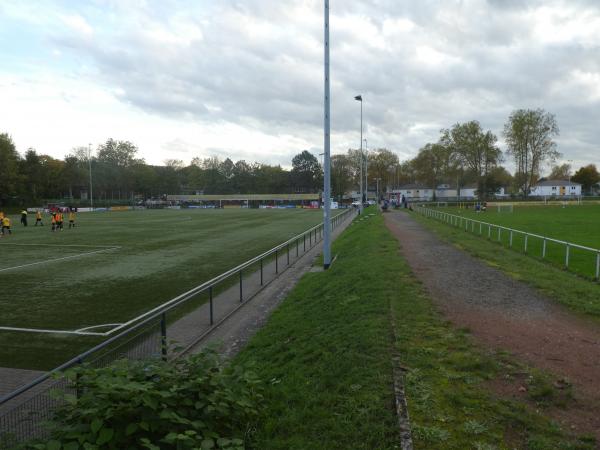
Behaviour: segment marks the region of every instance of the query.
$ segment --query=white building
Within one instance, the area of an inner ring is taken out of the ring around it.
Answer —
[[[581,196],[581,184],[565,180],[547,180],[538,183],[532,187],[530,196],[545,197],[571,197]]]
[[[416,200],[429,201],[433,199],[433,189],[422,185],[416,184],[401,185],[398,189],[390,190],[387,195],[391,198],[404,195],[409,201]]]
[[[436,198],[439,199],[456,199],[457,197],[457,190],[450,187],[450,185],[446,184],[442,184],[436,187]]]
[[[507,193],[505,187],[501,187],[495,192],[494,196],[497,198],[505,198],[509,197],[510,194]]]
[[[459,191],[459,195],[460,199],[471,199],[469,200],[475,199],[478,197],[477,193],[478,187],[476,186],[463,186],[465,187],[461,187]]]

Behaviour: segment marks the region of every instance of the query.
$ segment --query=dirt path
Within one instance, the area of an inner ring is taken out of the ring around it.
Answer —
[[[457,326],[469,328],[474,337],[494,350],[507,350],[528,364],[551,372],[559,378],[565,378],[573,384],[576,400],[570,407],[548,411],[551,415],[577,433],[593,433],[600,443],[600,327],[590,321],[576,317],[523,283],[513,279],[449,244],[442,241],[403,211],[386,214],[386,225],[399,240],[401,253],[407,260],[417,278],[421,280],[439,309]],[[498,391],[508,396],[520,397],[519,384],[510,386],[497,386]]]

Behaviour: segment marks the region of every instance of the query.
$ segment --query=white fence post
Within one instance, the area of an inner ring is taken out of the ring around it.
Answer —
[[[522,231],[504,227],[448,213],[432,210],[423,207],[418,209],[422,214],[428,217],[432,217],[445,222],[452,226],[462,228],[464,219],[464,228],[467,233],[471,224],[471,232],[475,233],[475,223],[479,223],[479,234],[483,237],[483,226],[487,225],[488,229],[487,236],[488,240],[492,240],[492,229],[495,225],[497,229],[497,242],[502,243],[502,228],[506,229],[509,233],[509,247],[514,249],[514,233],[520,233],[524,235],[524,253],[527,254],[529,241],[529,233]],[[565,268],[569,268],[571,256],[571,246],[587,252],[591,252],[596,255],[595,270],[593,277],[596,281],[600,281],[600,250],[592,248],[558,240],[544,236],[533,234],[531,236],[542,240],[542,251],[541,256],[544,260],[547,256],[548,250],[547,245],[549,241],[565,245],[565,256],[564,262]]]
[[[546,254],[546,251],[547,239],[544,238],[543,240],[542,257],[543,258],[545,258]]]

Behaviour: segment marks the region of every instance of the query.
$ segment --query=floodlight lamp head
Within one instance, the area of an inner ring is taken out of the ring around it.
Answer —
[[[355,96],[354,99],[358,101],[361,101],[362,103],[362,95],[357,95],[359,96]]]

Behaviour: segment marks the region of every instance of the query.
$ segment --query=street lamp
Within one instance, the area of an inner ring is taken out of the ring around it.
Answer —
[[[377,182],[376,186],[376,196],[377,194],[376,202],[379,203],[379,181],[382,179],[380,178],[375,178],[376,182]]]
[[[569,164],[569,195],[573,195],[572,194],[571,178],[572,178],[571,171],[573,161],[574,160],[570,159],[568,160],[567,160]]]
[[[91,211],[93,211],[93,192],[92,175],[92,171],[91,158],[92,160],[91,152],[91,148],[92,144],[90,142],[88,145],[88,153],[89,173],[90,194],[90,201]]]
[[[324,211],[323,234],[323,257],[324,269],[327,270],[331,263],[331,196],[330,173],[330,60],[329,31],[329,0],[325,0],[324,3],[324,194],[325,200]]]
[[[361,201],[360,199],[361,204],[360,208],[362,211],[362,206],[364,201],[363,188],[363,175],[362,171],[363,161],[363,102],[362,95],[358,95],[354,97],[355,100],[360,102],[360,119],[361,117],[360,124],[361,122],[360,131],[360,191]]]

